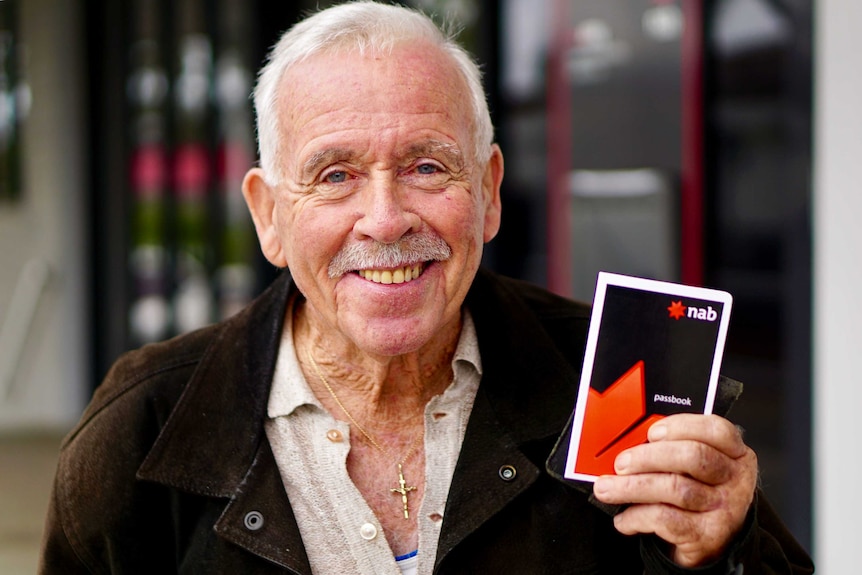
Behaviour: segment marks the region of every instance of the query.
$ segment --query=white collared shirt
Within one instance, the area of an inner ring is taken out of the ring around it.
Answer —
[[[346,462],[350,446],[350,424],[337,420],[325,410],[310,388],[301,370],[294,348],[291,317],[287,317],[280,345],[268,406],[268,416],[265,427],[285,489],[290,500],[313,572],[317,575],[355,573],[365,575],[402,575],[379,522],[348,474]],[[475,327],[469,313],[464,309],[462,330],[452,361],[453,381],[442,394],[434,397],[426,404],[424,418],[425,492],[418,514],[418,555],[402,565],[418,575],[432,574],[449,488],[482,372]]]

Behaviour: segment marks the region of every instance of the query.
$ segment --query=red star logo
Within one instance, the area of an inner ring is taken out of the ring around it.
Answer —
[[[681,300],[676,302],[672,302],[670,306],[666,309],[669,311],[669,317],[677,320],[684,316],[686,311],[686,306],[683,305]]]

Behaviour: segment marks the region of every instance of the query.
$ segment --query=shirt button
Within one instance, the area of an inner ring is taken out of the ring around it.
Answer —
[[[362,538],[369,541],[374,539],[377,535],[377,529],[372,523],[366,523],[361,526],[359,531]]]
[[[338,429],[332,429],[327,432],[326,436],[329,441],[336,443],[343,442],[343,435]]]

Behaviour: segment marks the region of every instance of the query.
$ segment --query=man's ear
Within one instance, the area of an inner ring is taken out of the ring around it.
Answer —
[[[501,222],[501,198],[500,193],[504,170],[504,163],[502,153],[498,145],[493,143],[491,156],[486,165],[482,183],[484,203],[484,242],[488,242],[496,236],[499,230]]]
[[[261,168],[252,168],[245,175],[242,185],[242,192],[252,217],[262,252],[269,262],[280,268],[287,267],[287,261],[278,231],[278,217],[275,200],[277,191],[266,182],[265,174]]]

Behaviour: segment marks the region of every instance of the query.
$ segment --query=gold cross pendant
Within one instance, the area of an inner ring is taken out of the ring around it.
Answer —
[[[399,487],[389,489],[393,493],[400,494],[402,498],[404,518],[409,520],[408,501],[407,494],[411,491],[416,490],[416,486],[407,486],[402,470],[402,465],[398,463]]]

